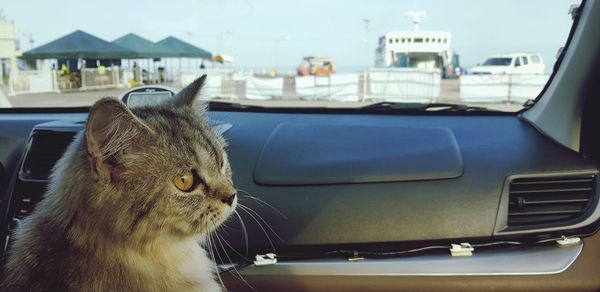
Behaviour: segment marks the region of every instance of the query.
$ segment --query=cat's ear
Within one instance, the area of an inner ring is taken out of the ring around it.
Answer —
[[[192,106],[200,94],[202,88],[206,80],[207,75],[205,74],[195,80],[190,84],[181,90],[174,98],[176,105],[185,105]]]
[[[99,175],[100,179],[108,182],[111,178],[112,167],[114,166],[114,155],[129,147],[134,140],[153,132],[141,121],[119,100],[111,98],[103,98],[95,103],[90,110],[85,131],[85,140],[88,157],[92,170]]]

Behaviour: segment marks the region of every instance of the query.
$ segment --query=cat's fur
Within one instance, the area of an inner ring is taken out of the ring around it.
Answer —
[[[237,202],[226,155],[224,139],[210,127],[201,107],[195,101],[205,79],[205,75],[187,87],[172,101],[160,106],[130,109],[116,99],[104,98],[95,103],[91,109],[85,130],[78,135],[54,168],[45,197],[17,231],[3,275],[0,291],[219,291],[223,288],[215,281],[215,265],[208,258],[205,250],[198,244],[231,214]],[[191,192],[182,192],[174,186],[173,180],[180,172],[194,169],[202,181]]]

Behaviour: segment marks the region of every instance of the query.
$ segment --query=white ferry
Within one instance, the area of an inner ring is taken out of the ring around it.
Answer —
[[[454,70],[459,67],[459,61],[458,56],[454,54],[451,48],[451,33],[444,31],[420,31],[419,24],[426,15],[425,11],[408,11],[405,15],[412,18],[413,27],[413,31],[392,31],[379,38],[379,44],[375,54],[375,67],[415,68],[426,69],[439,69],[444,77],[450,77],[454,75]]]

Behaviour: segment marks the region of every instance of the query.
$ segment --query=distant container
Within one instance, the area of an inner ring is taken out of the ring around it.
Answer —
[[[334,60],[330,58],[307,56],[309,57],[304,57],[302,62],[297,68],[297,75],[302,76],[307,76],[311,75],[318,76],[329,76],[336,73],[336,68]]]

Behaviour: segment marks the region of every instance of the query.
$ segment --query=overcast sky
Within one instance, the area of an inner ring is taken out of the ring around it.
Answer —
[[[272,67],[276,65],[292,68],[300,62],[303,56],[312,55],[333,57],[339,67],[351,67],[372,64],[378,37],[390,31],[412,29],[412,24],[403,14],[409,10],[425,10],[428,16],[421,24],[421,30],[444,30],[452,33],[452,47],[460,55],[462,65],[473,65],[483,61],[487,55],[515,51],[539,51],[548,65],[553,64],[556,51],[566,40],[571,24],[568,8],[576,0],[504,0],[500,1],[462,0],[455,1],[441,0],[338,0],[334,1],[314,0],[174,0],[148,1],[103,0],[99,1],[65,0],[42,1],[38,0],[0,0],[0,7],[6,17],[16,23],[23,51],[31,48],[24,34],[32,33],[36,47],[79,29],[111,41],[131,31],[153,41],[157,41],[169,35],[173,35],[214,53],[223,52],[234,56],[238,67]],[[364,18],[370,19],[367,45],[363,41],[365,35]]]

